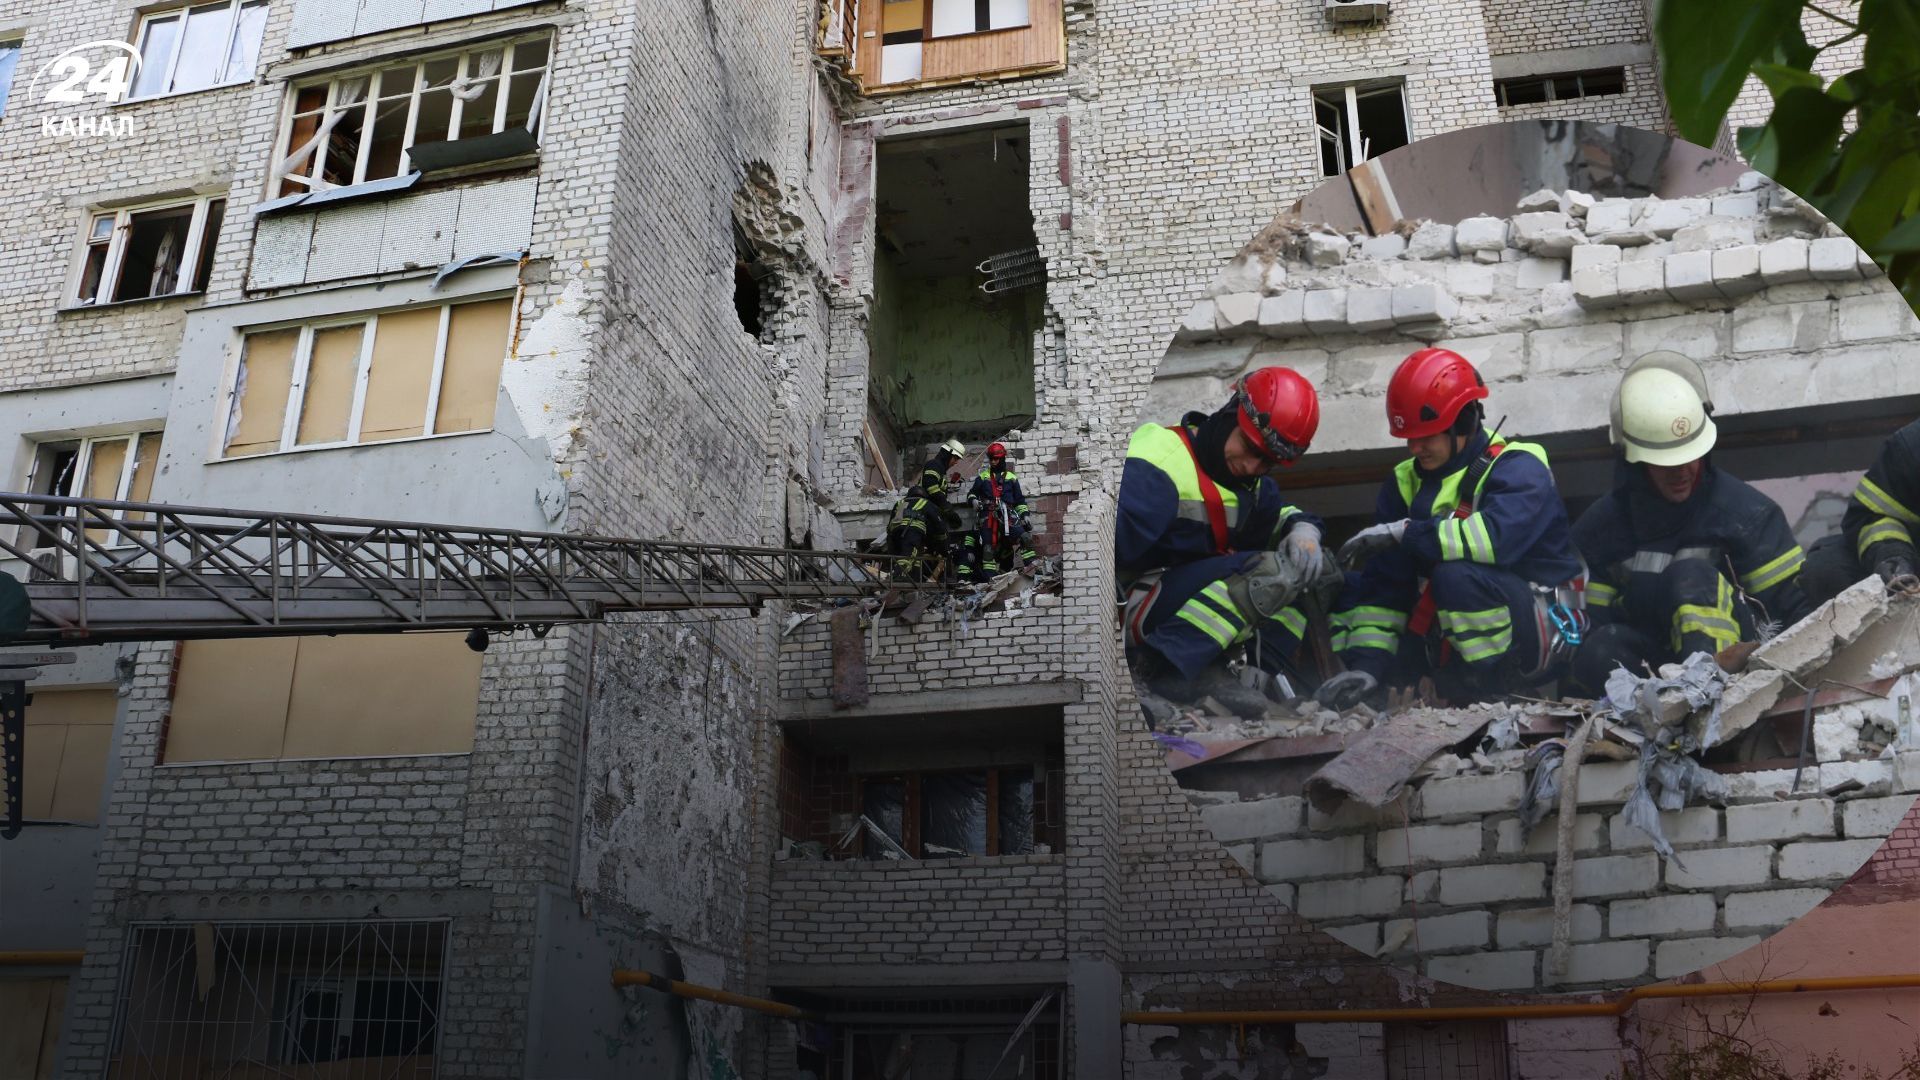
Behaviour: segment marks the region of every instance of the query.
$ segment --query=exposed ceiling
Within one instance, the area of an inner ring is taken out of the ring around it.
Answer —
[[[910,139],[884,141],[878,146],[877,227],[880,244],[903,274],[918,277],[976,275],[975,266],[989,256],[1034,246],[1035,240],[1027,184],[1029,153],[1026,126],[1022,124],[960,131]]]

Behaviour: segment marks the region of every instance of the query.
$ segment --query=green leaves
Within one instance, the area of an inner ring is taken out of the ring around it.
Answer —
[[[1712,145],[1725,115],[1756,62],[1771,58],[1787,66],[1797,66],[1792,39],[1805,49],[1798,25],[1801,0],[1656,0],[1655,27],[1662,82],[1677,129],[1683,137],[1698,144]]]
[[[1752,166],[1804,197],[1885,266],[1910,303],[1920,301],[1920,6],[1911,0],[1821,0],[1808,25],[1824,26],[1821,46],[1810,45],[1800,20],[1813,7],[1804,0],[1656,0],[1655,27],[1663,87],[1679,134],[1693,142],[1711,145],[1747,77],[1758,78],[1774,101],[1765,125],[1740,129],[1736,143]],[[1822,51],[1864,37],[1863,65],[1827,82],[1813,69]]]

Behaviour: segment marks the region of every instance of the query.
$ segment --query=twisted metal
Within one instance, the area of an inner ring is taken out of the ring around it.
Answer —
[[[887,590],[931,587],[893,579],[894,556],[631,539],[10,493],[0,493],[0,551],[22,561],[31,614],[27,630],[4,643],[78,643],[460,629],[503,629],[600,620],[606,613],[743,607],[757,611],[766,601],[858,599]]]

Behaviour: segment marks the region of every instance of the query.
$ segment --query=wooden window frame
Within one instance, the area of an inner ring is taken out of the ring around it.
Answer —
[[[1591,69],[1567,72],[1556,72],[1496,79],[1494,84],[1497,106],[1502,107],[1519,107],[1563,101],[1582,100],[1593,97],[1624,96],[1628,93],[1626,67]],[[1517,106],[1511,106],[1507,100],[1511,86],[1526,83],[1542,83],[1545,96],[1540,102],[1524,102]],[[1605,76],[1618,80],[1619,89],[1588,92],[1584,80],[1595,76]],[[1555,87],[1559,80],[1571,78],[1575,83],[1575,93],[1571,96],[1560,96]]]
[[[197,3],[185,3],[143,13],[136,26],[131,43],[135,51],[141,55],[142,71],[148,62],[144,45],[155,24],[178,18],[181,32],[176,34],[165,65],[165,72],[158,90],[137,96],[134,89],[137,78],[129,79],[123,102],[143,101],[243,84],[251,81],[256,73],[266,24],[264,19],[260,21],[261,41],[255,43],[253,68],[238,74],[228,70],[236,38],[241,26],[240,11],[249,6],[270,7],[266,0],[203,0]],[[220,55],[220,70],[208,86],[184,90],[173,89],[187,24],[194,11],[222,5],[227,8],[227,23]]]
[[[269,200],[300,194],[312,194],[415,174],[408,152],[418,142],[458,141],[418,138],[421,101],[430,88],[425,85],[425,68],[430,64],[452,58],[457,61],[451,87],[466,79],[477,57],[497,49],[502,52],[494,112],[488,135],[505,131],[512,76],[538,71],[540,75],[532,103],[532,118],[527,129],[538,139],[543,128],[554,60],[555,33],[551,28],[422,54],[409,60],[366,65],[289,85],[275,142],[275,167],[269,171],[265,196]],[[291,143],[297,116],[316,115],[323,126],[336,112],[344,114],[359,110],[361,130],[352,178],[348,184],[332,184],[323,178],[326,147],[317,145],[298,170],[279,167],[299,148]],[[380,93],[381,75],[405,67],[414,69],[399,160],[394,176],[366,177],[380,101],[401,99],[397,94],[384,99]],[[521,45],[545,41],[547,58],[540,64],[523,69],[513,67],[513,54]],[[326,97],[317,113],[297,113],[296,106],[300,92],[325,85]],[[452,94],[447,136],[457,136],[465,117],[466,101]],[[338,103],[344,86],[362,79],[368,86],[361,101],[342,106]]]
[[[925,859],[921,836],[922,782],[926,776],[984,772],[986,779],[985,852],[961,856],[968,858],[994,858],[1013,857],[1000,852],[1000,788],[1003,775],[1025,773],[1031,775],[1045,766],[1037,763],[1028,765],[988,766],[977,768],[904,770],[884,773],[860,774],[855,776],[854,806],[864,814],[866,785],[875,782],[897,782],[903,785],[901,848],[916,860]],[[1036,800],[1032,820],[1030,843],[1040,843],[1039,834],[1044,812]],[[869,839],[863,836],[861,842],[864,851]]]
[[[950,41],[987,34],[1018,32],[1034,29],[1033,16],[1033,0],[1027,0],[1027,22],[1014,26],[971,30],[956,34],[935,35],[933,31],[933,14],[936,0],[924,0],[922,20],[922,45],[934,41]],[[979,0],[964,0],[976,4]]]
[[[298,330],[286,408],[281,419],[281,438],[274,449],[243,455],[227,456],[224,434],[214,461],[250,460],[278,454],[395,443],[493,431],[495,426],[447,431],[434,431],[442,389],[453,308],[507,298],[517,302],[517,291],[467,297],[438,304],[439,318],[421,433],[394,438],[360,442],[373,354],[381,315],[407,314],[421,310],[427,305],[368,314],[358,313],[296,323],[266,324],[247,328],[241,333],[240,355],[227,387],[223,424],[228,423],[241,403],[240,366],[245,363],[246,340],[254,335],[287,330]],[[345,440],[309,443],[297,443],[300,419],[303,413],[314,340],[319,331],[357,325],[363,327]],[[506,350],[510,355],[513,314],[510,310]]]
[[[205,293],[198,285],[202,270],[202,255],[207,252],[205,234],[214,204],[221,204],[222,221],[215,231],[225,226],[226,195],[211,195],[187,200],[177,199],[89,213],[83,228],[66,295],[69,308],[88,308],[137,303]],[[111,299],[119,286],[135,217],[192,206],[190,225],[182,241],[182,254],[174,290],[120,301]],[[90,297],[81,295],[87,268],[96,249],[105,248],[100,277]],[[101,223],[112,221],[103,238],[100,234]]]

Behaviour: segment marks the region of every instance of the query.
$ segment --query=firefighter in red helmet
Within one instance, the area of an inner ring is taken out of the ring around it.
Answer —
[[[1290,368],[1270,367],[1254,371],[1237,382],[1231,399],[1215,413],[1190,412],[1174,427],[1145,423],[1130,438],[1118,499],[1115,542],[1129,661],[1154,694],[1180,704],[1210,697],[1243,716],[1264,714],[1268,697],[1229,674],[1223,660],[1245,646],[1255,666],[1286,676],[1306,630],[1306,618],[1295,602],[1304,590],[1338,583],[1339,575],[1321,548],[1321,519],[1288,504],[1272,474],[1305,453],[1319,424],[1319,403],[1311,383]]]
[[[1340,548],[1341,562],[1366,568],[1350,575],[1333,614],[1334,645],[1349,670],[1323,684],[1318,695],[1324,705],[1347,709],[1387,684],[1406,685],[1431,672],[1445,697],[1454,701],[1494,695],[1556,675],[1585,627],[1583,567],[1543,448],[1506,439],[1484,425],[1485,384],[1471,362],[1447,349],[1425,348],[1408,355],[1389,382],[1386,405],[1390,433],[1406,442],[1411,457],[1400,463],[1377,497],[1375,523]]]
[[[1032,543],[1030,508],[1017,475],[1007,464],[1008,452],[1003,443],[995,442],[988,447],[983,467],[968,492],[968,500],[976,512],[977,528],[963,537],[965,550],[959,569],[963,580],[992,578],[1002,570],[1003,555],[1016,554],[1023,569],[1031,570],[1039,559]]]

